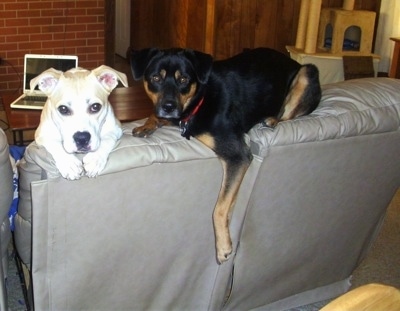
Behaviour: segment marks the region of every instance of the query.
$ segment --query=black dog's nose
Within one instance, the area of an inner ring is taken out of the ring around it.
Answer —
[[[170,101],[167,101],[169,102],[165,102],[162,106],[162,108],[166,113],[170,113],[173,112],[176,108],[176,106],[174,102]]]
[[[79,149],[87,146],[91,138],[91,137],[90,133],[85,131],[86,132],[76,132],[73,136],[74,142],[75,140],[76,145],[78,148]]]

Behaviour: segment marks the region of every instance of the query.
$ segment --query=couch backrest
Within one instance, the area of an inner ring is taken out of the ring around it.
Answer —
[[[398,130],[400,126],[400,80],[385,78],[366,78],[341,82],[322,86],[322,96],[320,104],[314,112],[309,115],[281,123],[273,130],[261,125],[256,125],[249,133],[251,140],[253,153],[263,156],[267,154],[270,146],[276,146],[335,139],[364,135],[384,133]]]

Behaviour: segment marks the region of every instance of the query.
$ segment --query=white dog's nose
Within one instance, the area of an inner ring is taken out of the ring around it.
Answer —
[[[78,131],[73,136],[73,138],[77,147],[78,150],[81,151],[86,151],[91,138],[91,134],[90,133],[86,131],[82,132]]]

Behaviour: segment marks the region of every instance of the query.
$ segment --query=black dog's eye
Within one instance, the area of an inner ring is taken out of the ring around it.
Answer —
[[[89,113],[96,113],[100,111],[102,107],[103,106],[99,103],[94,103],[90,105],[89,108]]]
[[[189,81],[190,80],[186,77],[182,76],[178,79],[179,84],[187,84]]]
[[[161,76],[159,75],[154,75],[151,77],[151,81],[155,83],[161,82]]]
[[[68,116],[66,115],[71,115],[72,113],[69,107],[65,106],[66,105],[62,105],[57,108],[61,115]]]

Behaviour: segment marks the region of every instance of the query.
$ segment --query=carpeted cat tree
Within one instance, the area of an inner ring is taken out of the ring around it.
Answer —
[[[346,57],[345,73],[339,74],[343,77],[374,76],[373,59],[379,60],[379,56],[371,53],[374,33],[376,13],[372,11],[360,10],[354,10],[354,4],[355,0],[344,0],[341,8],[321,8],[322,0],[302,0],[301,5],[295,46],[287,46],[287,48],[293,58],[301,63],[301,59],[305,56],[313,56],[321,58],[325,57],[328,59],[338,59],[341,61],[342,57]],[[352,27],[360,31],[360,36],[359,40],[349,47],[345,43],[349,41],[346,37],[347,31]],[[365,68],[360,68],[360,64],[364,64]],[[331,32],[330,37],[326,37],[329,31]],[[352,66],[352,58],[354,61],[354,66]],[[351,72],[354,70],[358,72]]]

